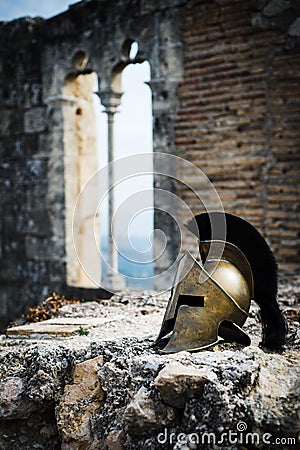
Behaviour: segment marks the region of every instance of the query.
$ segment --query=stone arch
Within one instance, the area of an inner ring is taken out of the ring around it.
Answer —
[[[138,44],[137,40],[130,38],[126,38],[121,47],[120,56],[120,60],[112,67],[111,74],[111,89],[116,92],[122,92],[122,86],[121,79],[123,70],[130,64],[138,64],[142,63],[148,59],[139,56],[139,50],[134,57],[130,57],[130,52],[133,44]]]
[[[61,163],[64,159],[64,123],[66,119],[63,110],[70,106],[75,101],[62,91],[67,76],[78,76],[95,72],[98,77],[98,94],[105,108],[104,96],[111,96],[112,91],[116,94],[112,108],[118,103],[121,72],[129,64],[147,60],[151,67],[151,80],[149,84],[152,94],[153,132],[153,152],[175,153],[174,134],[176,107],[176,90],[178,82],[182,79],[182,46],[179,34],[173,32],[174,24],[178,22],[178,10],[174,9],[171,15],[166,16],[160,13],[151,14],[140,18],[106,24],[99,36],[99,30],[91,25],[89,34],[76,33],[76,42],[71,34],[64,42],[54,41],[47,44],[43,50],[45,65],[43,65],[43,97],[49,112],[49,128],[47,143],[53,164],[49,169],[49,177],[56,176],[57,170],[64,173],[64,167]],[[60,198],[65,198],[65,184],[63,183],[54,189],[50,186],[48,195],[50,204],[61,211],[62,220],[57,220],[59,227],[55,226],[53,234],[58,243],[59,252],[66,258],[65,248],[66,224],[64,218],[67,214],[65,201],[58,200],[58,189]],[[168,223],[163,223],[159,213],[155,209],[154,216],[155,227],[164,229],[170,245],[167,249],[166,259],[157,262],[157,270],[161,271],[173,260],[177,250],[177,243],[172,226]],[[174,183],[154,175],[154,187],[158,185],[173,192],[175,188]],[[129,58],[130,47],[135,40],[139,45],[139,51],[135,58]],[[61,277],[66,280],[64,290],[78,296],[75,289],[68,290],[67,274]],[[86,288],[82,295],[93,299],[97,291],[87,293]],[[154,206],[163,207],[157,204],[157,200],[154,195]]]
[[[121,91],[121,78],[122,72],[127,65],[139,63],[147,60],[152,68],[151,79],[149,83],[152,93],[153,131],[153,152],[175,153],[174,136],[174,129],[176,110],[176,92],[177,84],[182,75],[181,55],[181,47],[178,42],[160,47],[156,37],[144,35],[142,29],[140,34],[136,33],[135,38],[122,36],[122,39],[118,38],[118,45],[114,45],[113,56],[108,52],[113,50],[109,47],[103,59],[110,62],[101,80],[99,94],[104,106],[114,112],[120,103]],[[156,258],[161,252],[159,243],[154,243],[154,249],[157,272],[165,271],[177,257],[179,241],[178,230],[174,220],[164,214],[164,210],[168,209],[168,205],[161,204],[161,200],[157,198],[154,190],[154,228],[159,228],[165,233],[168,244],[163,258]],[[159,186],[163,189],[172,192],[176,191],[175,181],[155,173],[165,169],[161,166],[156,168],[154,163],[154,187]],[[130,58],[130,49],[133,42],[137,42],[140,48],[134,58]],[[163,64],[159,61],[163,55]],[[176,210],[177,206],[175,204],[171,206]],[[166,286],[155,286],[160,289]],[[174,166],[174,175],[177,170]],[[168,284],[172,281],[168,280]]]

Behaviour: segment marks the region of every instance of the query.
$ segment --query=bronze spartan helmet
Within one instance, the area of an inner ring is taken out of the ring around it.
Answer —
[[[241,329],[248,316],[250,302],[253,297],[254,289],[252,271],[248,260],[238,247],[231,243],[219,240],[200,242],[201,263],[197,262],[189,253],[184,254],[179,262],[170,299],[165,314],[160,332],[156,344],[162,353],[172,353],[185,350],[193,351],[206,348],[216,343],[222,338],[228,341],[236,342],[246,345],[250,345],[250,339]]]
[[[277,286],[278,282],[277,265],[275,258],[266,240],[253,225],[240,217],[227,213],[214,211],[216,212],[203,213],[195,216],[186,224],[187,229],[201,241],[205,241],[224,240],[235,245],[246,257],[251,267],[254,283],[254,294],[253,299],[260,308],[259,312],[262,324],[262,339],[261,346],[272,350],[281,350],[284,346],[286,342],[287,326],[285,319],[280,309],[277,299]],[[224,236],[224,226],[226,231]]]

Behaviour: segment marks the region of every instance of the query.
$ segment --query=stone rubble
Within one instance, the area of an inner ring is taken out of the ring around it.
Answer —
[[[257,306],[252,305],[250,318],[246,321],[245,330],[251,335],[252,343],[250,347],[221,343],[205,351],[191,353],[181,352],[171,355],[159,354],[153,346],[161,324],[168,294],[126,292],[101,303],[92,302],[62,307],[55,322],[67,319],[70,327],[75,319],[81,321],[95,319],[95,324],[90,326],[87,334],[56,334],[26,335],[22,332],[0,337],[0,450],[142,450],[213,448],[239,449],[249,447],[232,442],[218,443],[224,433],[242,433],[241,439],[248,433],[256,433],[261,441],[255,443],[255,448],[271,448],[262,441],[262,437],[271,435],[273,441],[277,438],[298,439],[300,419],[299,304],[300,287],[297,278],[283,281],[280,286],[279,298],[289,325],[288,345],[282,353],[272,353],[258,347],[261,331]],[[216,443],[206,441],[215,435]],[[45,321],[45,329],[50,329],[49,321]]]

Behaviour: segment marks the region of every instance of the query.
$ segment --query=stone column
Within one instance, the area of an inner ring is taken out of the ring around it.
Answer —
[[[49,97],[45,100],[51,119],[48,140],[51,147],[51,153],[49,153],[49,171],[48,175],[50,180],[47,198],[48,206],[53,213],[53,231],[56,245],[60,245],[60,251],[51,249],[54,255],[65,255],[66,261],[66,285],[73,287],[95,289],[99,287],[101,280],[101,264],[98,248],[94,241],[99,242],[100,238],[100,228],[99,220],[94,220],[97,209],[99,188],[97,177],[93,177],[91,181],[86,185],[87,180],[98,170],[95,136],[93,134],[96,127],[92,100],[87,101],[82,95],[77,97],[72,95],[65,94]],[[91,87],[86,96],[90,99],[92,90],[91,84],[93,80],[86,79],[79,84],[79,80],[72,86],[73,90],[77,89],[79,94],[84,94],[86,88]],[[81,114],[76,114],[77,108],[80,108]]]
[[[108,231],[109,229],[108,244],[108,269],[106,278],[104,281],[104,287],[109,290],[116,291],[126,288],[124,276],[118,273],[118,254],[116,245],[114,243],[114,238],[116,241],[115,225],[114,227],[113,217],[115,209],[114,171],[112,163],[109,167],[108,181],[109,185],[109,203],[108,218],[109,224]],[[108,164],[114,161],[114,117],[120,104],[122,93],[113,91],[112,89],[108,88],[97,92],[97,94],[100,98],[102,104],[105,108],[105,113],[107,114],[108,122]]]

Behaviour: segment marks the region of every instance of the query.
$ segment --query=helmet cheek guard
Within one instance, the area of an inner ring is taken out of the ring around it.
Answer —
[[[250,345],[250,339],[241,329],[248,316],[251,298],[253,298],[253,278],[251,268],[244,254],[233,244],[222,241],[205,241],[200,243],[200,251],[203,263],[199,263],[188,253],[184,254],[179,262],[171,295],[156,344],[162,353],[173,353],[186,350],[191,351],[206,348],[216,343],[222,338],[227,341],[240,343],[246,345]]]

